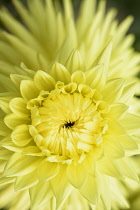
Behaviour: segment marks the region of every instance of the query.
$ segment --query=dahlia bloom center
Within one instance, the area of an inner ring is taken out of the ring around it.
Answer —
[[[109,109],[107,104],[101,100],[101,94],[94,89],[90,89],[88,85],[78,85],[75,83],[71,83],[58,88],[58,84],[56,84],[56,89],[49,91],[41,91],[40,95],[36,98],[29,101],[26,107],[31,110],[31,121],[30,132],[33,137],[36,144],[47,156],[59,156],[58,160],[61,156],[61,160],[83,160],[90,151],[96,146],[100,145],[103,140],[102,137],[108,128],[107,120],[103,119],[102,114],[108,112]]]

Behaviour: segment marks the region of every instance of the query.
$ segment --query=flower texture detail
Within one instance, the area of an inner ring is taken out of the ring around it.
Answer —
[[[25,199],[29,209],[45,209],[49,202],[50,209],[62,209],[74,192],[79,199],[83,198],[86,208],[111,210],[111,201],[117,202],[119,195],[117,180],[127,177],[134,180],[139,181],[135,168],[128,157],[138,152],[140,118],[130,112],[130,103],[136,91],[136,86],[132,79],[138,69],[138,55],[130,50],[131,36],[123,40],[126,27],[122,26],[118,29],[114,20],[114,10],[107,14],[104,24],[100,24],[104,15],[103,1],[99,5],[97,15],[95,12],[93,21],[92,10],[88,21],[83,9],[94,5],[90,0],[84,1],[80,16],[76,24],[74,21],[70,1],[64,1],[65,14],[63,15],[59,4],[54,6],[50,0],[44,6],[42,1],[33,0],[28,2],[30,14],[18,1],[14,2],[29,30],[17,22],[7,11],[3,11],[2,19],[4,23],[13,34],[2,32],[1,39],[1,65],[0,69],[2,76],[0,81],[2,92],[0,96],[1,117],[0,122],[1,128],[0,133],[1,137],[0,148],[2,164],[0,184],[14,186],[14,190],[24,194],[21,200]],[[110,195],[113,190],[110,186],[115,186],[116,190],[114,197]],[[122,197],[122,206],[128,207],[126,200]],[[117,29],[119,39],[114,39],[113,34]],[[125,79],[126,68],[131,79]],[[126,56],[127,65],[125,59],[121,60],[122,56]],[[28,198],[28,189],[30,196],[30,205]],[[123,49],[125,53],[118,56]],[[100,30],[104,31],[101,38]],[[84,27],[79,27],[82,21]],[[108,33],[111,38],[107,41]],[[81,41],[85,35],[85,42]],[[58,38],[56,35],[58,25]],[[132,67],[134,72],[129,71]],[[129,18],[125,24],[131,20]],[[88,26],[86,34],[86,25]]]

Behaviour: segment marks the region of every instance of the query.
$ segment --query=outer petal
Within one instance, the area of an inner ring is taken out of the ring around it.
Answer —
[[[36,87],[33,81],[27,80],[22,80],[21,83],[20,87],[21,95],[22,95],[24,99],[29,100],[37,97],[39,93],[39,91]]]
[[[26,125],[30,124],[30,118],[26,117],[20,117],[12,113],[8,115],[4,118],[4,120],[5,124],[11,129],[13,129],[17,126],[23,124],[28,124]]]
[[[124,80],[122,79],[111,79],[113,80],[109,80],[107,83],[103,92],[103,99],[109,103],[113,103],[117,102],[118,104],[119,100],[119,99],[122,93],[124,85]]]
[[[55,78],[56,81],[61,81],[65,83],[66,84],[68,84],[70,81],[70,76],[71,76],[69,72],[64,66],[59,63],[56,62],[56,64],[55,62],[51,69],[50,74],[51,74],[53,78]]]
[[[87,172],[84,166],[81,164],[73,165],[75,164],[70,164],[67,169],[67,176],[70,182],[73,186],[77,188],[81,188],[85,181],[86,181],[87,177]]]
[[[36,171],[34,171],[26,175],[22,176],[18,176],[16,179],[15,185],[15,189],[16,191],[23,190],[27,189],[38,183],[38,179]]]
[[[50,179],[57,175],[57,174],[59,171],[59,164],[57,163],[47,162],[49,161],[43,160],[40,164],[38,168],[37,167],[38,174],[38,178],[39,176],[40,181],[45,181]]]
[[[90,176],[90,174],[86,181],[83,185],[80,190],[80,192],[89,202],[93,204],[97,204],[99,197],[99,191],[97,181],[99,181],[95,178],[97,177]]]
[[[31,141],[32,137],[29,132],[29,128],[28,125],[24,124],[22,125],[20,125],[15,128],[11,135],[12,140],[16,145],[20,146],[24,146],[26,145]]]
[[[6,177],[7,176],[11,177],[14,176],[22,176],[31,172],[35,169],[36,169],[39,163],[41,162],[42,158],[30,156],[26,156],[19,153],[14,153],[7,163],[5,167],[4,173]]]
[[[72,188],[69,183],[66,175],[66,167],[68,166],[64,165],[61,165],[61,167],[59,173],[58,172],[57,176],[50,180],[50,183],[53,191],[56,198],[56,204],[58,208],[67,198],[71,192],[72,190]]]
[[[11,100],[9,105],[13,113],[14,113],[20,116],[28,116],[30,113],[28,109],[26,108],[27,104],[26,100],[25,100],[22,98],[15,98]]]
[[[55,80],[48,74],[40,70],[35,74],[34,80],[36,87],[40,90],[45,90],[49,91],[54,89],[55,85]]]
[[[119,137],[116,136],[116,137],[108,135],[109,136],[106,136],[104,137],[103,146],[105,156],[113,158],[120,158],[124,156],[124,151],[120,143],[119,142]]]
[[[31,188],[30,188],[29,192],[30,192],[31,205],[31,209],[34,210],[35,210],[45,203],[46,202],[52,197],[52,191],[50,187],[49,182],[39,182],[39,183]]]
[[[80,70],[85,71],[86,69],[85,65],[81,56],[79,52],[80,51],[74,50],[71,54],[66,63],[66,66],[68,70],[72,73],[78,70]]]

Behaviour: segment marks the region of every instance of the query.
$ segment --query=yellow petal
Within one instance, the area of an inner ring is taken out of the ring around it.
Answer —
[[[97,167],[100,172],[101,173],[105,174],[109,176],[116,177],[114,178],[122,179],[123,177],[123,176],[117,166],[116,162],[111,160],[111,159],[105,157],[98,161],[97,166]]]
[[[9,104],[10,108],[12,111],[14,113],[20,116],[28,116],[30,113],[28,109],[27,111],[26,105],[27,107],[27,103],[25,99],[21,98],[15,98],[11,100]]]
[[[20,84],[22,80],[31,80],[31,78],[23,75],[15,74],[11,74],[10,77],[12,81],[18,90],[19,88],[20,90]]]
[[[26,175],[22,176],[18,176],[16,179],[15,185],[14,187],[16,191],[23,190],[27,189],[38,183],[38,179],[36,171],[32,171],[34,172],[29,173]]]
[[[111,118],[120,119],[125,113],[128,108],[128,106],[124,104],[118,103],[116,104],[114,104],[110,106],[110,110],[107,114],[103,115],[106,119],[108,117]]]
[[[24,99],[29,100],[37,97],[39,93],[39,91],[35,85],[33,81],[29,80],[22,80],[20,86],[21,95],[22,95]]]
[[[10,176],[8,177],[17,176],[22,176],[31,172],[36,169],[36,168],[40,162],[41,162],[42,158],[30,156],[26,156],[19,153],[14,153],[7,163],[4,171],[5,176]]]
[[[104,136],[103,147],[104,153],[106,157],[115,158],[120,158],[124,156],[124,154],[125,156],[124,151],[120,143],[119,142],[120,140],[119,139],[120,135],[119,137],[115,136],[117,137],[113,136],[109,135],[110,136]]]
[[[69,183],[66,175],[66,170],[67,166],[65,165],[61,165],[59,173],[52,179],[50,181],[51,186],[53,191],[56,198],[56,206],[57,208],[65,202],[65,201],[68,197],[72,190],[72,188]]]
[[[49,182],[40,182],[34,186],[30,188],[29,193],[30,193],[31,207],[32,210],[35,210],[48,201],[52,196],[52,191],[50,187]]]
[[[0,135],[5,136],[6,136],[10,133],[10,129],[5,125],[7,124],[5,124],[3,119],[0,119]]]
[[[86,70],[85,65],[81,56],[79,52],[79,51],[76,50],[72,52],[66,63],[66,68],[72,73],[79,70],[84,71]]]
[[[93,204],[97,204],[97,203],[99,199],[99,191],[97,182],[96,177],[91,176],[89,175],[86,181],[80,189],[80,193],[91,203]]]
[[[103,99],[108,102],[111,103],[119,102],[119,99],[122,93],[124,84],[124,80],[122,79],[111,79],[113,80],[109,80],[107,83],[103,92]]]
[[[56,176],[59,171],[59,164],[57,163],[52,163],[45,160],[43,160],[40,164],[38,168],[37,167],[38,176],[41,182],[42,181],[46,181]]]
[[[132,114],[126,114],[128,115],[124,115],[126,116],[120,120],[120,121],[123,126],[128,132],[130,134],[134,134],[134,135],[138,134],[139,136],[140,132],[140,117]]]
[[[56,81],[61,81],[65,83],[66,84],[68,84],[70,81],[70,74],[68,70],[62,65],[61,64],[56,62],[57,63],[54,63],[51,69],[50,74],[53,78],[55,78]]]
[[[125,130],[119,123],[112,119],[108,119],[108,131],[109,135],[122,135],[126,134]],[[123,126],[125,125],[123,124],[122,124]]]
[[[78,84],[78,85],[82,83],[85,83],[86,79],[85,74],[81,71],[80,70],[75,72],[74,72],[71,77],[71,81],[74,83]]]
[[[49,91],[54,89],[55,85],[55,80],[48,74],[47,73],[40,70],[35,74],[34,80],[36,87],[40,90],[45,90]]]
[[[118,168],[122,175],[124,175],[124,176],[129,178],[135,181],[139,182],[139,177],[138,177],[136,168],[132,162],[130,158],[124,158],[122,159],[117,159],[116,162]]]
[[[12,140],[16,145],[20,146],[24,146],[28,144],[32,139],[32,137],[29,132],[29,128],[28,125],[24,124],[22,125],[20,125],[16,127],[13,131],[11,135]]]
[[[11,129],[13,129],[17,126],[23,124],[30,124],[30,118],[26,117],[20,117],[12,113],[12,114],[7,115],[4,119],[5,124]]]
[[[138,148],[138,147],[135,141],[131,136],[127,135],[120,135],[119,138],[119,142],[125,150],[132,150],[130,151],[134,150],[137,150]]]
[[[75,164],[70,164],[67,169],[67,176],[70,182],[73,186],[77,188],[81,188],[82,186],[85,182],[87,178],[87,172],[84,166],[81,164],[73,165]]]

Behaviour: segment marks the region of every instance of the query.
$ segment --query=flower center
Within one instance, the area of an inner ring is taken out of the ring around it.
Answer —
[[[84,95],[80,93],[77,90],[72,93],[64,93],[60,91],[54,94],[50,93],[42,99],[39,106],[35,105],[31,110],[32,125],[36,131],[36,136],[34,136],[34,140],[38,147],[49,157],[56,156],[66,160],[66,159],[77,160],[91,151],[94,147],[99,145],[102,141],[102,137],[103,133],[107,131],[107,122],[103,119],[102,115],[102,111],[106,108],[105,104],[101,105],[101,103],[95,101],[91,95]],[[35,99],[35,104],[37,104],[36,101]]]
[[[64,127],[70,129],[68,128],[74,127],[72,126],[76,123],[74,122],[67,122],[62,126]]]

